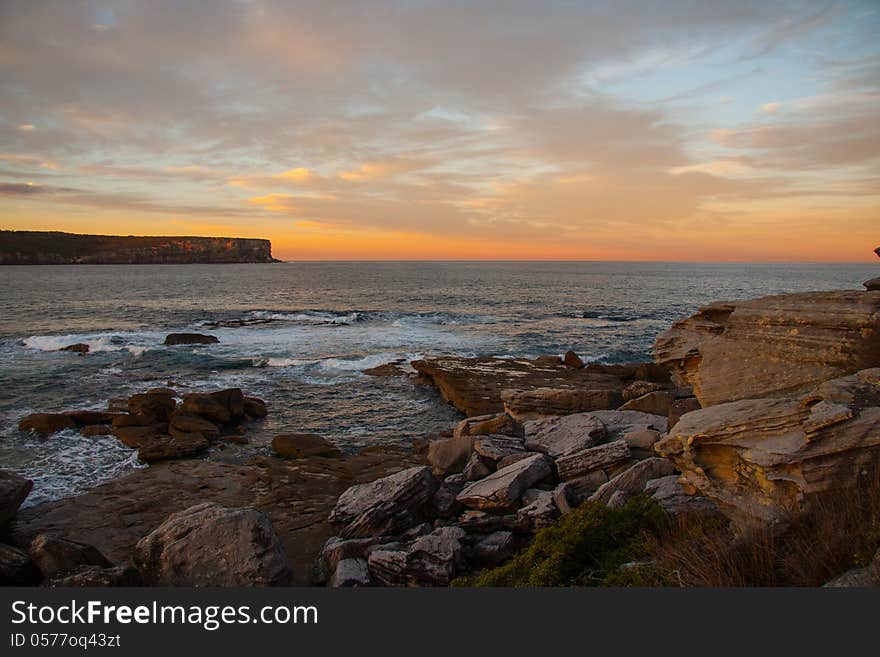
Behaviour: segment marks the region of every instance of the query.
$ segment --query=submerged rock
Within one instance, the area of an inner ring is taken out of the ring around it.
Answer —
[[[164,345],[169,346],[197,344],[216,344],[220,342],[216,336],[196,333],[174,333],[168,335],[164,341]]]
[[[76,343],[64,347],[58,350],[64,352],[72,352],[81,355],[89,353],[90,349],[90,345],[83,343]]]

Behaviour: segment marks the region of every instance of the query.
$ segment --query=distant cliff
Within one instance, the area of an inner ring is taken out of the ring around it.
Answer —
[[[150,237],[83,235],[57,232],[21,231],[0,231],[0,265],[95,264],[164,264],[219,263],[263,263],[278,262],[271,255],[270,240],[215,237]]]

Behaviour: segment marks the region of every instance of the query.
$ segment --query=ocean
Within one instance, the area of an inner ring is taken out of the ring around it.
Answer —
[[[132,451],[111,437],[86,438],[69,430],[42,440],[18,432],[17,421],[28,413],[105,407],[107,400],[173,382],[182,392],[237,387],[268,402],[270,417],[248,433],[251,445],[210,452],[206,458],[242,460],[267,451],[272,436],[283,431],[318,433],[348,451],[376,443],[403,443],[449,427],[459,416],[432,387],[418,384],[410,377],[370,377],[360,371],[384,363],[444,354],[531,357],[574,349],[584,360],[614,363],[647,360],[656,334],[711,301],[808,290],[861,289],[861,282],[877,274],[871,264],[708,264],[569,262],[401,262],[395,263],[307,262],[264,265],[43,266],[0,267],[0,464],[36,481],[26,506],[75,494],[140,466]],[[163,347],[164,337],[170,332],[203,332],[218,336],[219,345]],[[57,350],[73,343],[89,343],[91,351],[85,357]]]

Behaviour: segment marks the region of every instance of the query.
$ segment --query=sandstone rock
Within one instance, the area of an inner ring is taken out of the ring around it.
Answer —
[[[138,459],[144,463],[153,463],[165,460],[182,458],[192,456],[208,448],[209,442],[201,433],[180,433],[173,436],[161,436],[142,441],[138,449]]]
[[[579,506],[585,501],[609,479],[602,470],[598,470],[581,477],[575,478],[561,483],[553,490],[554,502],[562,514],[568,513]]]
[[[719,513],[717,506],[710,500],[702,496],[688,494],[678,481],[679,477],[675,475],[669,475],[648,481],[643,492],[659,503],[671,517],[711,516]]]
[[[492,461],[486,459],[474,452],[469,459],[462,473],[468,483],[482,479],[493,472]]]
[[[467,510],[460,516],[455,524],[470,534],[489,534],[494,532],[503,531],[522,533],[529,530],[521,526],[518,516],[514,513],[498,515],[476,510]]]
[[[525,451],[522,439],[518,438],[500,435],[478,436],[474,441],[474,452],[480,456],[486,459],[497,462],[513,453],[520,453]]]
[[[565,480],[573,479],[630,459],[630,451],[625,441],[617,440],[612,442],[583,450],[560,458],[556,460],[557,471],[560,479]]]
[[[113,435],[113,428],[109,425],[89,425],[82,428],[81,434],[86,437],[95,437]]]
[[[244,417],[245,413],[245,399],[241,388],[229,388],[207,393],[209,397],[217,402],[222,406],[227,409],[233,420],[238,420]]]
[[[0,543],[0,585],[9,586],[29,586],[38,584],[43,576],[25,551],[12,546]]]
[[[877,466],[880,455],[880,369],[871,369],[824,383],[813,392],[798,399],[748,399],[713,406],[686,414],[667,436],[656,444],[656,451],[672,460],[681,472],[685,488],[697,490],[714,501],[734,522],[745,527],[783,521],[793,513],[799,512],[812,494],[831,489],[845,489],[857,485],[862,475]],[[842,412],[841,404],[848,406],[850,412]]]
[[[663,390],[664,386],[661,384],[649,381],[635,381],[623,389],[622,396],[625,401],[629,401],[645,395],[652,392]]]
[[[76,353],[82,355],[88,353],[90,350],[90,345],[83,343],[76,343],[64,347],[58,350],[64,352],[71,352]]]
[[[111,567],[110,562],[93,546],[63,538],[43,534],[35,537],[28,548],[29,556],[45,578],[49,578],[63,573],[67,573],[80,566],[91,565],[102,567]]]
[[[243,410],[245,415],[253,419],[260,419],[265,418],[268,414],[267,404],[261,399],[254,397],[243,397]]]
[[[412,362],[413,368],[422,375],[431,379],[445,399],[466,415],[475,416],[501,412],[504,408],[502,392],[508,390],[526,391],[538,388],[599,389],[611,389],[619,391],[625,385],[619,376],[590,366],[580,369],[575,369],[564,364],[557,358],[541,358],[533,360],[489,357],[480,358],[443,357]],[[488,433],[506,433],[502,431],[493,430]],[[616,407],[620,402],[603,407]]]
[[[168,346],[197,344],[214,344],[219,343],[219,339],[215,336],[195,333],[174,333],[168,335],[164,341],[164,345]]]
[[[880,291],[880,277],[875,277],[864,282],[863,284],[867,291]]]
[[[619,410],[632,410],[657,415],[668,416],[670,410],[675,400],[671,392],[664,391],[654,391],[628,401],[619,408]]]
[[[191,393],[184,396],[179,410],[182,414],[198,416],[221,425],[230,423],[234,417],[226,404],[210,395],[205,393]]]
[[[474,555],[480,563],[490,566],[498,565],[508,560],[514,555],[516,547],[516,542],[515,535],[509,531],[496,531],[487,535],[478,541],[474,547]]]
[[[507,391],[501,394],[505,410],[515,421],[522,423],[528,420],[533,420],[550,416],[566,415],[602,409],[616,408],[622,401],[619,390],[607,388],[558,389],[554,388],[538,388],[525,391]]]
[[[197,416],[177,413],[171,417],[169,425],[169,431],[172,436],[182,433],[186,434],[191,433],[199,433],[209,440],[216,440],[219,436],[220,432],[216,424]]]
[[[279,434],[272,439],[272,449],[278,455],[289,458],[302,459],[318,456],[328,458],[342,458],[343,454],[339,449],[320,436],[312,434]]]
[[[383,377],[388,377],[405,376],[406,372],[399,366],[399,363],[388,363],[363,370],[362,373],[370,376]]]
[[[551,476],[552,470],[548,458],[542,454],[536,454],[498,470],[485,478],[466,485],[456,499],[465,507],[479,509],[501,509],[512,508],[524,492],[533,485]]]
[[[497,413],[467,418],[458,423],[453,432],[453,436],[457,437],[462,436],[502,435],[511,436],[520,436],[519,428],[511,417],[505,413]]]
[[[380,583],[391,586],[409,585],[422,586],[447,586],[462,565],[463,540],[467,534],[459,527],[442,527],[407,544],[384,546],[371,551],[368,558],[369,571],[373,578]]]
[[[126,413],[119,414],[112,418],[111,422],[111,426],[115,428],[130,427],[130,426],[141,427],[145,427],[155,425],[164,430],[165,424],[157,421],[154,417],[140,414],[135,414]]]
[[[677,322],[657,338],[654,348],[655,360],[671,367],[678,385],[692,385],[696,396],[704,407],[737,400],[790,396],[808,391],[820,382],[880,364],[880,292],[834,291],[779,295],[738,302],[717,302],[703,308],[690,318]]]
[[[115,437],[126,446],[136,449],[147,444],[162,440],[166,427],[162,424],[148,426],[125,426],[113,427],[112,432]]]
[[[564,364],[575,369],[581,369],[586,366],[582,359],[572,350],[568,350],[564,355],[562,360]]]
[[[339,561],[329,581],[328,585],[333,588],[348,587],[357,587],[368,586],[372,584],[372,580],[369,573],[367,560],[362,558],[349,558]]]
[[[47,436],[68,429],[72,429],[76,428],[76,423],[69,417],[65,414],[55,413],[33,413],[19,420],[18,429],[23,432],[29,432]]]
[[[0,469],[0,531],[15,517],[17,511],[32,489],[33,481],[25,478],[10,470]]]
[[[77,411],[71,411],[64,413],[79,427],[84,427],[90,425],[103,425],[111,423],[119,414],[107,411],[85,410],[79,410]]]
[[[473,447],[473,437],[469,435],[460,435],[445,439],[434,440],[429,443],[427,459],[435,474],[440,475],[461,471],[465,466],[471,455]]]
[[[698,410],[702,407],[696,397],[685,397],[674,401],[671,406],[668,415],[668,426],[670,431],[675,426],[683,415],[692,411]]]
[[[83,565],[66,574],[52,577],[45,584],[50,587],[130,587],[142,585],[141,577],[137,570],[130,566],[103,567],[91,565]]]
[[[667,417],[631,410],[600,410],[592,412],[592,415],[602,422],[605,427],[606,440],[612,441],[622,439],[624,435],[634,430],[651,429],[664,433],[667,428]]]
[[[347,538],[359,538],[384,534],[393,534],[416,524],[418,510],[427,503],[439,486],[429,467],[422,466],[410,468],[372,482],[351,487],[341,495],[329,517],[330,522],[345,524],[339,535]]]
[[[673,474],[674,468],[671,462],[665,458],[653,457],[636,463],[604,484],[591,496],[589,500],[608,504],[611,498],[616,492],[621,491],[630,496],[640,493],[644,490],[648,481]]]
[[[605,438],[605,425],[592,414],[585,413],[563,416],[557,416],[524,422],[525,444],[526,449],[544,453],[553,458],[568,455],[595,445]]]
[[[497,462],[496,469],[501,469],[526,458],[530,457],[533,453],[525,451],[512,453],[506,456]]]
[[[284,585],[290,582],[292,575],[285,550],[266,515],[252,507],[228,508],[212,503],[203,503],[171,515],[155,530],[138,542],[133,555],[134,562],[145,582],[150,585],[169,586],[255,586]]]
[[[162,422],[168,422],[171,416],[174,412],[177,404],[173,394],[167,394],[164,392],[150,393],[151,392],[136,394],[131,396],[128,401],[128,409],[130,414],[146,416],[151,418],[155,421]]]
[[[657,431],[652,429],[635,429],[624,434],[622,438],[630,448],[632,450],[639,450],[653,453],[653,446],[659,439],[661,434]]]
[[[551,524],[556,519],[560,516],[560,510],[555,503],[553,491],[538,491],[535,499],[524,506],[517,511],[517,519],[524,527],[528,527],[530,531],[536,531]]]

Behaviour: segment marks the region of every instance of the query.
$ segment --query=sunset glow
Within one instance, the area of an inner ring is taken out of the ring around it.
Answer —
[[[292,260],[379,259],[782,261],[871,261],[880,238],[880,9],[875,2],[456,3],[452,2],[332,3],[234,0],[200,3],[75,0],[37,2],[23,0],[0,3],[0,228],[110,234],[262,237],[272,240],[275,257]]]

